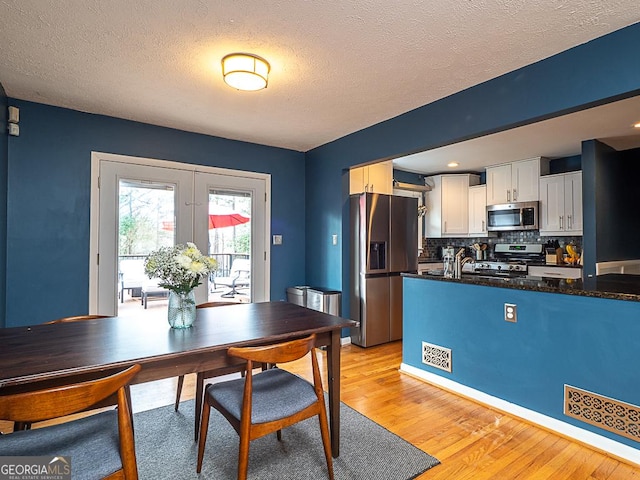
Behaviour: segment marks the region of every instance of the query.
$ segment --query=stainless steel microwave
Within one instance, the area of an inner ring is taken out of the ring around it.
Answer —
[[[529,230],[536,230],[539,228],[538,223],[538,218],[539,202],[522,202],[487,206],[487,231],[506,231]]]

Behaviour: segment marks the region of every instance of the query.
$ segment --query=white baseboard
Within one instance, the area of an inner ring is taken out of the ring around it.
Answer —
[[[560,434],[566,437],[571,438],[594,448],[630,462],[640,465],[640,450],[548,416],[539,413],[450,380],[446,378],[403,363],[400,367],[400,371],[408,374],[476,401]]]

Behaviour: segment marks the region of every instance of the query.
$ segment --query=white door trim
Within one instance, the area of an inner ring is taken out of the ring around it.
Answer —
[[[98,265],[99,243],[98,239],[100,222],[99,213],[99,184],[100,162],[104,160],[128,164],[166,168],[171,168],[183,171],[207,173],[228,176],[264,180],[266,193],[264,207],[264,259],[265,275],[263,292],[254,291],[256,301],[270,300],[270,259],[271,191],[271,175],[260,173],[189,164],[179,162],[91,151],[90,224],[89,275],[89,313],[94,314],[98,313]]]

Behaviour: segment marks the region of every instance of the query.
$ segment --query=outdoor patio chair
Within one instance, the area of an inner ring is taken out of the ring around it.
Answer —
[[[226,286],[232,289],[220,296],[224,298],[231,298],[238,294],[244,294],[244,292],[239,292],[237,289],[241,287],[249,287],[250,283],[251,263],[250,259],[235,259],[232,263],[230,274],[228,277],[212,277],[213,287],[214,291],[220,286]]]
[[[143,283],[147,277],[144,272],[144,259],[122,259],[119,264],[119,286],[120,302],[123,303],[125,290],[128,290],[132,297],[140,297]]]
[[[169,297],[169,290],[165,288],[158,285],[159,280],[155,279],[147,279],[143,281],[141,289],[141,303],[146,310],[150,298],[157,298],[161,299]]]

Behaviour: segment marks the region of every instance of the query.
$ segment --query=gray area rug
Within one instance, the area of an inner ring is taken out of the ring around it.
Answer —
[[[193,401],[182,402],[178,412],[169,406],[135,414],[134,419],[138,467],[141,480],[184,479],[235,479],[237,474],[238,436],[225,419],[216,411],[212,410],[202,472],[199,476],[196,472],[197,446],[193,439]],[[439,463],[437,459],[425,453],[349,407],[341,403],[341,434],[340,457],[334,460],[334,471],[336,480],[392,480],[412,479]],[[317,418],[311,418],[283,430],[282,442],[277,441],[274,433],[251,442],[248,479],[319,479],[328,478]]]

